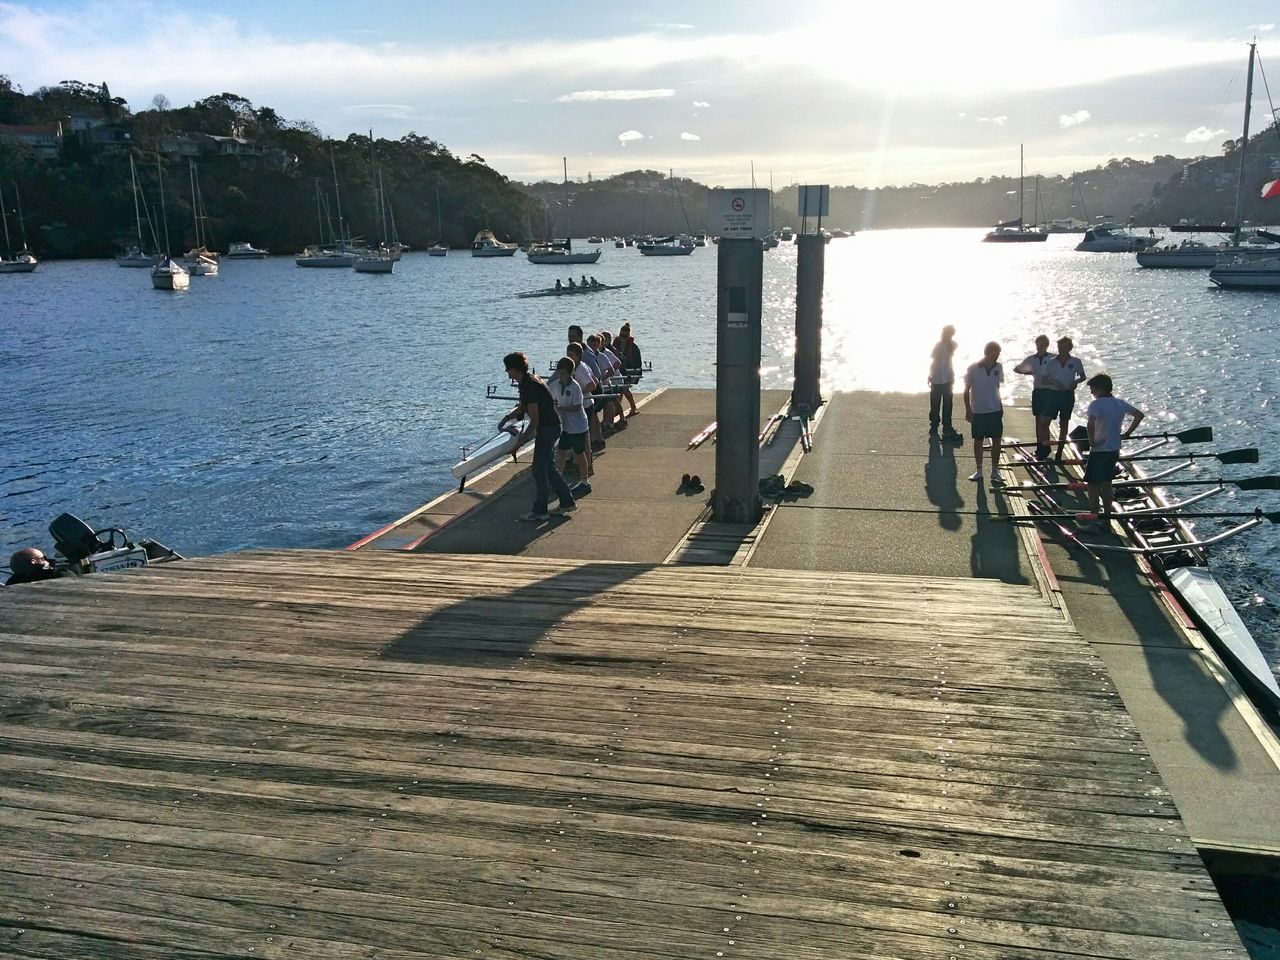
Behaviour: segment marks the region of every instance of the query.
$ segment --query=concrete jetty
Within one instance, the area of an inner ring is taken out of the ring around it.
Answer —
[[[970,451],[927,443],[921,396],[837,394],[816,421],[813,452],[801,454],[795,422],[773,423],[761,451],[762,471],[806,482],[750,528],[709,522],[705,498],[676,489],[686,472],[714,485],[712,452],[686,444],[715,414],[711,392],[667,390],[644,399],[640,415],[611,439],[576,515],[541,525],[517,523],[532,494],[524,463],[506,463],[342,551],[254,551],[0,592],[0,843],[0,946],[26,957],[911,957],[1245,957],[1197,849],[1265,853],[1278,782],[1273,737],[1136,577],[1084,568],[1030,531],[991,519],[1015,498],[968,480]],[[762,421],[786,404],[780,392],[762,397]],[[1010,429],[1030,434],[1029,415],[1014,410]]]

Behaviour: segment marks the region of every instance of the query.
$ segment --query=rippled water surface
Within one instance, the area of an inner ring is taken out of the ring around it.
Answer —
[[[561,354],[567,324],[614,330],[629,319],[654,371],[646,385],[713,387],[716,249],[709,246],[686,258],[649,258],[608,244],[600,263],[586,269],[603,282],[632,284],[629,289],[571,298],[515,299],[516,292],[551,285],[557,268],[529,265],[523,257],[495,260],[408,254],[391,277],[297,268],[291,258],[226,262],[218,278],[195,278],[186,294],[152,291],[147,271],[122,269],[110,261],[44,263],[33,275],[0,275],[0,378],[7,402],[0,419],[0,557],[27,543],[48,544],[48,522],[63,510],[161,540],[190,556],[258,546],[343,546],[448,489],[460,445],[489,435],[503,407],[483,398],[485,385],[502,380],[501,355],[525,349],[540,368]],[[1030,352],[1035,333],[1071,334],[1090,373],[1104,367],[1116,378],[1118,393],[1149,412],[1149,424],[1213,425],[1221,449],[1258,445],[1263,464],[1223,472],[1280,472],[1280,446],[1273,431],[1280,385],[1280,294],[1215,291],[1202,271],[1142,271],[1130,256],[1074,253],[1075,237],[1053,237],[1045,244],[985,245],[973,230],[868,232],[827,246],[824,369],[828,389],[924,390],[929,352],[945,322],[958,327],[958,366],[977,358],[986,339],[1000,339],[1011,362]],[[1277,665],[1280,537],[1267,527],[1217,549],[1215,568]],[[789,385],[794,317],[795,247],[766,252],[763,376],[767,387]],[[1216,501],[1224,507],[1280,509],[1280,494],[1244,494]],[[1013,397],[1025,401],[1029,390],[1016,382]]]

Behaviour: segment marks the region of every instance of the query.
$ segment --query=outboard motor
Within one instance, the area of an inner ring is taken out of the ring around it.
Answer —
[[[158,542],[145,539],[135,544],[121,528],[107,528],[97,532],[86,522],[69,513],[63,513],[50,524],[49,531],[53,538],[57,552],[65,558],[76,573],[103,572],[145,566],[153,562],[183,559],[178,554]]]

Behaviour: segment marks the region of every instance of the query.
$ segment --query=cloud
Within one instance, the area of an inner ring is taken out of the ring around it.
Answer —
[[[659,23],[655,25],[657,29],[678,30],[690,30],[695,29],[694,25],[685,23]]]
[[[1266,23],[1262,24],[1250,25],[1250,31],[1263,32],[1268,32],[1275,29],[1275,23]]]
[[[359,104],[343,106],[339,110],[344,113],[354,113],[364,116],[371,116],[392,119],[403,119],[411,116],[413,108],[405,104],[383,103],[376,103],[372,104]]]
[[[686,141],[700,141],[701,137],[695,134],[688,132],[682,132],[680,135],[680,139]]]
[[[674,96],[674,89],[652,89],[648,90],[624,89],[622,90],[587,90],[577,91],[558,97],[556,102],[588,102],[611,101],[627,101],[668,98]]]
[[[639,131],[633,129],[622,132],[618,136],[619,142],[624,146],[631,142],[644,139],[646,136]]]
[[[712,105],[709,102],[705,101],[696,100],[691,103],[696,108],[708,108]]]
[[[1007,122],[1008,118],[1006,114],[991,118],[983,117],[976,117],[973,119],[983,123],[990,123],[997,126],[1004,126]]]
[[[1063,128],[1070,128],[1085,123],[1092,117],[1088,110],[1081,109],[1073,113],[1060,115],[1058,119],[1059,126]]]
[[[1201,126],[1187,133],[1183,138],[1184,142],[1191,144],[1205,143],[1226,135],[1227,131],[1223,129],[1211,130],[1207,127]]]

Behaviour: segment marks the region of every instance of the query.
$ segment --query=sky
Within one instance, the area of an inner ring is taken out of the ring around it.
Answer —
[[[328,137],[358,132],[394,139],[410,132],[433,138],[461,157],[474,153],[512,180],[560,180],[565,157],[571,179],[599,178],[638,168],[665,170],[711,185],[734,186],[800,183],[871,186],[967,181],[979,176],[1017,175],[1019,144],[1025,144],[1026,173],[1065,174],[1124,157],[1219,155],[1223,141],[1241,135],[1248,42],[1256,36],[1263,69],[1255,81],[1252,130],[1270,122],[1267,85],[1280,101],[1280,3],[1249,0],[950,2],[877,3],[817,0],[763,3],[756,0],[617,3],[507,2],[226,0],[204,5],[96,0],[0,0],[0,70],[28,92],[66,80],[105,83],[135,110],[147,109],[158,93],[180,106],[222,91],[237,94],[290,120],[310,120]]]

